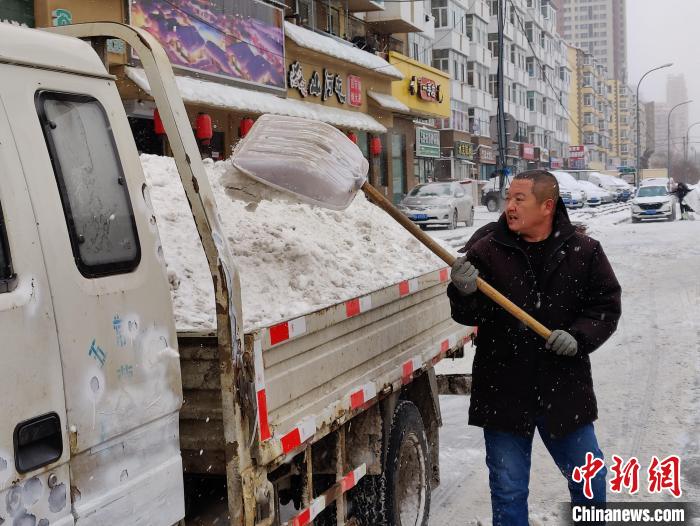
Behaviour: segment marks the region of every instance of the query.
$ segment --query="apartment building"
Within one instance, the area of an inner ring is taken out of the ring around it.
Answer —
[[[556,0],[563,9],[563,22],[560,26],[561,34],[566,41],[593,55],[597,62],[608,69],[611,77],[622,82],[626,82],[627,72],[627,49],[626,0]]]
[[[613,114],[613,105],[608,93],[609,87],[609,81],[607,68],[596,61],[593,55],[579,48],[571,46],[569,53],[570,67],[575,72],[571,78],[570,91],[576,94],[576,112],[578,119],[576,125],[582,143],[576,145],[576,162],[570,163],[569,168],[587,168],[603,170],[613,168],[614,158],[612,149],[611,124],[617,124],[617,116]]]

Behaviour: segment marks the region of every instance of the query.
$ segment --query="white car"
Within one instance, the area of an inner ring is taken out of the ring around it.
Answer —
[[[464,222],[466,226],[472,226],[474,221],[474,207],[472,198],[458,182],[432,182],[414,187],[402,200],[398,206],[399,210],[422,228],[433,225],[441,225],[453,229],[457,227],[458,222]]]
[[[577,181],[584,189],[586,193],[588,206],[597,206],[603,204],[614,203],[615,197],[611,192],[600,187],[589,181],[583,180]]]
[[[626,201],[632,196],[632,188],[624,181],[618,178],[608,175],[596,172],[592,172],[587,174],[588,181],[610,192],[614,197],[614,201]]]
[[[556,170],[550,172],[555,176],[559,184],[560,190],[560,194],[564,203],[567,208],[581,208],[586,205],[587,197],[585,190],[573,176],[567,172]]]
[[[672,222],[676,219],[675,200],[674,196],[669,194],[665,185],[645,185],[640,187],[635,198],[632,200],[631,213],[632,222],[637,223],[644,220],[652,220],[665,219]]]

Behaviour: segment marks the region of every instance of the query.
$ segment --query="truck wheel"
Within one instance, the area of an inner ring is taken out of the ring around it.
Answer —
[[[358,494],[354,500],[355,515],[363,526],[427,526],[430,506],[430,482],[431,464],[425,430],[422,418],[418,409],[411,401],[401,401],[394,411],[388,445],[384,458],[384,473],[380,476],[366,476],[358,486]]]
[[[499,207],[498,205],[498,201],[495,197],[491,197],[486,201],[486,206],[489,212],[497,212]]]

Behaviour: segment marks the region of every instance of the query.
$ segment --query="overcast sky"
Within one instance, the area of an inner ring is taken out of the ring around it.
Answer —
[[[700,0],[627,0],[628,58],[628,82],[635,90],[640,77],[650,69],[668,62],[673,62],[674,66],[650,74],[642,83],[640,93],[643,100],[651,100],[664,101],[666,97],[666,73],[681,73],[685,75],[689,99],[696,101],[690,105],[690,123],[700,121]]]

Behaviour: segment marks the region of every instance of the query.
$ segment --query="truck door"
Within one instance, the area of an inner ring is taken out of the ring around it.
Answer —
[[[66,412],[70,443],[73,510],[77,524],[172,525],[184,516],[182,465],[179,448],[178,413],[182,400],[179,357],[163,255],[138,155],[114,81],[104,78],[26,68],[21,77],[8,75],[2,88],[13,103],[7,110],[10,120],[25,123],[15,137],[36,219],[53,301],[65,386]]]
[[[5,110],[4,100],[0,96],[0,336],[2,340],[0,347],[0,455],[0,524],[48,524],[65,526],[74,524],[70,506],[69,453],[63,379],[55,321],[48,281],[35,218]]]

